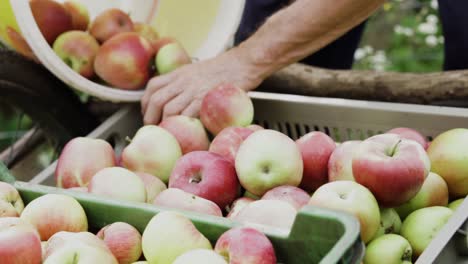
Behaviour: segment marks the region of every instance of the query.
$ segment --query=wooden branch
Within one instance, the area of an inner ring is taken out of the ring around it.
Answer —
[[[286,93],[313,96],[382,101],[401,102],[423,104],[458,104],[458,106],[468,105],[468,70],[428,73],[408,73],[343,70],[328,70],[300,64],[293,64],[268,77],[257,90],[280,93]]]

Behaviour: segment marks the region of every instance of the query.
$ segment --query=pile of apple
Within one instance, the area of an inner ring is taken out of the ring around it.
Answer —
[[[22,199],[18,192],[13,186],[6,183],[0,182],[0,239],[0,263],[5,264],[52,264],[75,263],[90,264],[94,263],[105,264],[155,263],[162,264],[214,264],[243,263],[242,259],[250,259],[251,263],[276,263],[275,251],[271,242],[261,231],[248,227],[237,227],[229,229],[220,236],[213,245],[194,225],[187,217],[177,212],[171,211],[160,212],[151,219],[141,235],[134,226],[124,222],[116,222],[105,226],[94,234],[88,231],[88,220],[83,208],[77,200],[70,196],[61,194],[47,194],[33,200],[25,207]]]
[[[180,43],[174,37],[160,37],[149,24],[132,21],[128,14],[119,9],[114,8],[108,9],[99,14],[91,22],[88,10],[80,1],[73,0],[67,1],[62,4],[53,0],[30,0],[30,6],[36,22],[42,34],[58,56],[72,69],[84,77],[98,82],[102,82],[115,88],[130,90],[143,89],[151,77],[157,74],[165,74],[185,64],[191,63],[191,59]]]

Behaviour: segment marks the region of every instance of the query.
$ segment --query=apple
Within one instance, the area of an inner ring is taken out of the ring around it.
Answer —
[[[269,129],[264,129],[252,133],[240,146],[236,155],[235,166],[241,185],[250,192],[256,195],[261,196],[269,190],[278,186],[285,185],[298,186],[302,179],[303,167],[303,163],[300,150],[294,141],[286,135],[280,132]]]
[[[415,196],[422,186],[425,179],[429,173],[430,163],[428,156],[423,148],[420,144],[412,140],[405,139],[395,134],[380,134],[371,137],[360,143],[353,155],[352,168],[355,181],[368,188],[373,194],[381,206],[386,207],[393,207],[401,205],[405,203]]]
[[[179,213],[172,211],[161,211],[150,220],[145,229],[142,236],[142,246],[145,259],[150,263],[172,264],[177,257],[188,251],[195,249],[212,249],[212,246],[210,242],[203,234],[199,232],[191,221],[185,216]]]
[[[254,130],[248,128],[236,126],[230,126],[232,127],[227,127],[220,131],[216,136],[211,143],[209,147],[209,151],[220,155],[224,157],[233,163],[235,162],[235,158],[238,150],[241,144],[248,136],[254,132]]]
[[[232,163],[220,155],[206,151],[193,151],[182,156],[176,163],[171,174],[169,181],[169,188],[177,188],[214,202],[221,208],[224,208],[233,202],[240,194],[240,186],[234,166]]]
[[[116,264],[118,263],[114,256],[109,252],[100,248],[96,248],[82,243],[69,243],[56,251],[44,260],[43,264],[61,264],[65,263],[82,264],[94,263],[105,264]]]
[[[53,45],[53,50],[64,62],[76,72],[86,78],[90,78],[94,76],[94,60],[99,49],[99,45],[92,35],[85,32],[75,30],[73,31],[68,31],[58,36]]]
[[[75,30],[87,31],[90,22],[90,18],[88,10],[86,6],[82,3],[76,0],[69,0],[65,2],[64,1],[63,5],[67,11],[68,11],[71,16],[72,20],[72,28]]]
[[[189,193],[179,189],[175,188],[169,188],[161,192],[155,199],[153,203],[154,205],[169,208],[190,211],[222,217],[222,212],[218,205],[211,201]]]
[[[428,147],[428,141],[421,133],[414,129],[405,127],[398,127],[390,130],[385,133],[389,133],[396,134],[403,138],[416,141],[417,142],[426,150]]]
[[[87,218],[84,210],[77,200],[69,196],[58,194],[46,194],[31,201],[24,209],[20,217],[24,221],[28,222],[37,229],[41,237],[41,241],[48,240],[51,236],[60,231],[80,232],[87,230],[88,226]]]
[[[423,184],[421,188],[417,194],[407,202],[400,206],[395,208],[402,219],[406,218],[410,213],[418,209],[426,207],[437,206],[447,206],[448,202],[448,188],[446,183],[437,173],[430,172]]]
[[[89,232],[73,232],[61,231],[56,233],[52,236],[44,243],[43,250],[43,259],[47,259],[48,257],[52,255],[63,247],[70,244],[81,244],[89,246],[100,249],[106,251],[110,254],[112,253],[105,243],[95,235]]]
[[[303,175],[300,187],[306,191],[311,192],[315,191],[319,187],[328,181],[328,163],[330,156],[336,147],[334,140],[324,133],[318,131],[314,131],[306,134],[298,139],[296,142],[301,152],[303,163]]]
[[[115,8],[111,8],[105,10],[96,17],[94,19],[89,27],[90,34],[94,36],[100,43],[104,43],[113,37],[119,34],[119,33],[132,32],[134,31],[134,25],[131,19],[128,14],[119,9]]]
[[[172,42],[160,47],[158,51],[155,58],[155,63],[158,73],[162,75],[171,72],[176,69],[184,65],[191,63],[191,59],[187,52],[182,45],[178,42]]]
[[[72,21],[72,17],[65,7],[62,4],[52,0],[30,0],[29,2],[31,10],[36,23],[45,39],[51,46],[56,38],[61,34],[65,32],[73,29]]]
[[[160,37],[156,42],[152,43],[153,49],[154,49],[154,53],[157,55],[160,49],[167,44],[173,43],[177,43],[178,42],[175,38],[169,37]]]
[[[215,251],[226,258],[231,263],[254,264],[260,263],[265,264],[276,264],[276,257],[274,247],[268,238],[264,234],[253,228],[245,227],[236,227],[224,232],[218,239],[215,245]]]
[[[213,250],[203,249],[193,249],[195,250],[190,250],[176,258],[173,264],[228,264],[225,259],[214,251]]]
[[[59,157],[55,172],[55,177],[57,186],[62,188],[81,187],[86,187],[95,173],[104,168],[115,166],[116,163],[114,150],[109,143],[101,139],[96,139],[84,137],[76,137],[69,141],[64,147]]]
[[[413,257],[416,258],[422,253],[439,231],[447,222],[454,212],[447,207],[437,206],[433,206],[431,207],[421,208],[411,213],[403,222],[401,229],[401,235],[407,239],[411,245],[413,250]]]
[[[153,27],[148,24],[140,22],[134,22],[134,31],[138,33],[143,37],[148,40],[148,41],[151,45],[152,46],[155,53],[153,54],[156,54],[156,49],[158,44],[159,36],[155,30],[154,31]]]
[[[148,41],[137,33],[133,32],[119,33],[102,44],[96,56],[94,63],[95,72],[100,78],[109,84],[121,89],[128,90],[134,90],[143,88],[149,79],[149,73],[150,61],[152,56],[153,50]]]
[[[250,125],[249,125],[245,128],[248,128],[254,131],[262,130],[265,128],[261,126],[256,124],[252,124]]]
[[[348,180],[355,181],[353,174],[352,168],[352,164],[353,154],[357,147],[363,141],[357,140],[353,140],[349,141],[346,141],[337,146],[331,155],[328,162],[328,181]]]
[[[258,200],[247,204],[247,205],[240,210],[238,214],[231,217],[231,219],[257,229],[262,232],[271,229],[275,229],[279,231],[284,231],[289,232],[294,222],[297,212],[297,211],[293,206],[286,202],[278,200]]]
[[[17,190],[13,186],[9,184],[4,182],[0,182],[0,217],[16,217],[20,215],[24,208],[24,204],[22,199]]]
[[[88,187],[88,192],[94,194],[112,198],[122,200],[136,202],[146,202],[146,189],[142,180],[134,173],[124,168],[118,167],[112,167],[103,169],[97,172],[92,179]]]
[[[132,171],[145,172],[160,178],[164,183],[168,183],[169,177],[176,162],[182,155],[180,146],[176,138],[166,130],[158,126],[152,125],[147,125],[140,128],[136,133],[130,144],[123,149],[121,157],[122,165]]]
[[[244,193],[243,197],[250,198],[254,200],[258,200],[261,199],[261,196],[256,195],[252,193],[247,190]]]
[[[235,217],[245,206],[254,201],[255,201],[254,199],[246,197],[241,197],[237,199],[236,199],[229,208],[227,208],[228,213],[226,217],[229,218]]]
[[[455,209],[456,211],[461,204],[462,204],[465,198],[460,198],[462,199],[458,199],[454,201],[452,201],[452,202],[448,204],[448,208],[449,208],[455,211]]]
[[[41,257],[42,253],[41,244],[38,233],[32,226],[18,218],[14,217],[0,217],[0,259],[2,264],[14,264],[18,263],[33,264],[40,264],[42,259]]]
[[[199,151],[208,150],[210,143],[207,132],[205,130],[202,123],[198,118],[194,118],[182,115],[175,115],[177,116],[172,116],[165,119],[158,125],[171,133],[177,140],[182,150],[182,154],[186,154],[193,151]]]
[[[230,126],[240,126],[244,127],[249,125],[253,122],[254,110],[252,101],[245,91],[227,83],[223,83],[209,91],[207,93],[203,98],[200,113],[200,118],[204,126],[214,135],[218,134],[223,129]]]
[[[88,188],[86,187],[74,187],[66,189],[70,191],[82,192],[86,192],[86,193],[88,192]]]
[[[307,205],[310,199],[310,195],[302,189],[294,186],[289,186],[285,185],[283,186],[279,186],[272,189],[267,192],[263,195],[261,199],[266,200],[279,200],[287,202],[291,204],[295,209],[299,211],[303,206]]]
[[[7,37],[10,42],[10,43],[14,50],[18,52],[20,54],[36,62],[39,62],[38,58],[35,55],[31,48],[22,35],[22,34],[17,31],[13,28],[9,26],[6,26],[5,31]]]
[[[146,192],[146,202],[152,204],[155,198],[163,191],[167,189],[167,186],[159,178],[149,174],[141,172],[136,172],[135,174],[142,180],[145,186]]]
[[[427,152],[431,162],[431,171],[441,176],[446,182],[448,186],[449,193],[452,198],[465,198],[468,194],[468,129],[462,128],[456,128],[444,132],[435,137],[427,150]]]
[[[394,264],[411,264],[412,258],[412,249],[410,243],[403,237],[399,235],[393,234],[386,234],[372,241],[367,245],[365,254],[363,262],[365,264],[379,264],[383,263]]]
[[[102,228],[97,234],[97,238],[98,237],[103,240],[112,253],[120,264],[129,264],[134,262],[138,260],[142,254],[141,243],[141,236],[137,229],[130,225],[126,223],[122,222],[116,222]]]
[[[399,215],[398,214],[395,209],[391,208],[380,208],[380,225],[378,230],[372,239],[373,240],[374,240],[379,237],[388,234],[399,234],[401,227],[402,222]]]
[[[354,215],[359,220],[361,231],[360,229],[361,240],[365,243],[369,242],[375,235],[379,229],[381,217],[378,203],[373,194],[365,187],[360,184],[353,181],[336,181],[327,183],[318,188],[312,195],[308,205],[310,205],[342,211]]]

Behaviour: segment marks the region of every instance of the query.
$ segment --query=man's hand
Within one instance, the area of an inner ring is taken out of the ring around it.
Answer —
[[[157,124],[163,119],[170,116],[180,114],[195,117],[198,115],[204,95],[210,90],[225,82],[247,91],[253,89],[260,84],[261,80],[250,77],[249,69],[250,67],[242,58],[242,56],[237,49],[233,49],[215,58],[208,60],[191,64],[185,65],[170,73],[156,77],[150,80],[148,84],[144,95],[141,101],[141,106],[145,124]]]

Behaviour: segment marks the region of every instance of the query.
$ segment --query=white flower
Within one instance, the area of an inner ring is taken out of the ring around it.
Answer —
[[[431,14],[427,16],[426,19],[427,23],[436,24],[438,23],[438,17],[436,15],[432,14]]]
[[[387,59],[384,51],[380,50],[375,53],[375,54],[371,59],[374,64],[385,64],[387,61]]]
[[[430,6],[434,9],[438,9],[438,4],[437,0],[431,0]]]
[[[426,44],[433,47],[437,45],[439,42],[436,36],[432,35],[430,35],[425,38],[425,40]]]
[[[418,31],[424,34],[431,35],[435,34],[437,31],[437,26],[433,24],[429,23],[421,23],[418,27]]]
[[[371,46],[367,45],[363,48],[367,54],[369,54],[373,53],[374,50]]]
[[[359,60],[363,59],[366,55],[366,53],[364,49],[360,48],[359,48],[355,51],[354,56],[355,60]]]

